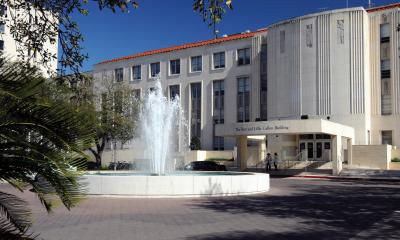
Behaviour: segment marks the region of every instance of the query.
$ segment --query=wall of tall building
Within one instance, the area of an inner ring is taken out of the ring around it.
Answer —
[[[123,68],[123,80],[122,84],[125,84],[133,89],[140,90],[142,97],[155,83],[155,78],[150,78],[150,64],[160,62],[160,80],[164,93],[168,96],[170,93],[170,86],[179,86],[181,104],[184,109],[190,127],[191,115],[191,84],[201,83],[201,144],[203,149],[212,150],[214,133],[213,130],[213,83],[222,79],[224,86],[224,122],[236,121],[237,117],[237,79],[241,77],[247,77],[250,79],[252,92],[250,106],[255,108],[250,110],[252,122],[258,115],[256,108],[260,99],[256,93],[259,88],[257,84],[259,76],[258,71],[259,66],[257,51],[259,51],[260,37],[254,38],[248,38],[216,44],[159,54],[106,64],[99,64],[94,66],[94,79],[100,79],[107,75],[113,77],[116,68]],[[238,49],[251,49],[251,63],[242,66],[238,66],[237,61],[237,53]],[[225,67],[220,69],[213,69],[213,53],[225,52]],[[198,72],[191,72],[190,65],[190,58],[194,56],[202,56],[202,71]],[[170,60],[180,59],[180,74],[175,75],[170,73]],[[132,80],[132,66],[140,66],[141,70],[141,80]],[[224,149],[233,149],[235,142],[235,138],[224,138]]]
[[[371,59],[371,103],[372,133],[371,140],[372,144],[381,144],[385,135],[383,132],[391,133],[392,137],[392,141],[394,145],[400,146],[400,128],[399,124],[400,118],[400,61],[399,63],[400,51],[399,45],[400,33],[399,25],[400,23],[400,15],[399,8],[396,8],[379,11],[369,12],[369,20],[370,24],[369,32]]]
[[[274,25],[268,28],[268,115],[270,120],[285,119],[299,119],[301,115],[307,115],[311,118],[328,118],[333,121],[351,126],[356,126],[356,144],[366,144],[367,138],[367,132],[370,128],[369,107],[369,49],[366,34],[368,30],[368,19],[366,11],[361,8],[330,11],[288,20]]]
[[[311,118],[321,118],[352,127],[355,131],[355,144],[378,144],[387,143],[400,146],[400,80],[399,37],[400,25],[399,6],[392,5],[388,7],[372,9],[356,8],[342,9],[311,14],[276,23],[263,30],[238,38],[211,44],[206,44],[158,53],[157,52],[107,61],[94,66],[94,77],[99,79],[106,75],[114,76],[117,68],[123,68],[123,83],[132,88],[140,90],[142,97],[154,84],[154,79],[149,77],[150,63],[160,62],[161,81],[165,94],[170,95],[170,86],[177,85],[181,96],[181,103],[186,113],[186,118],[191,122],[191,84],[201,83],[201,141],[203,149],[210,150],[215,149],[214,124],[292,119],[300,119],[304,114]],[[215,107],[215,82],[223,80],[223,122],[216,122]],[[239,49],[250,49],[250,63],[238,66],[238,53]],[[213,54],[222,51],[225,57],[225,66],[220,69],[214,69]],[[191,56],[202,56],[202,71],[193,73],[191,69]],[[170,74],[170,60],[180,59],[180,74]],[[142,79],[132,81],[132,66],[140,66]],[[235,138],[225,137],[223,144],[223,149],[232,149],[235,145]],[[289,147],[294,148],[299,139],[291,137]],[[275,144],[277,136],[269,136],[270,144]]]

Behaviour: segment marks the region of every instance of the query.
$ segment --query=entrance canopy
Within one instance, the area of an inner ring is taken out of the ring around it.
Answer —
[[[306,134],[321,133],[345,137],[345,138],[354,139],[354,128],[345,125],[322,119],[307,119],[305,120],[287,120],[265,121],[256,122],[234,123],[230,123],[220,124],[215,126],[215,135],[223,137],[247,136],[258,135],[281,134]]]

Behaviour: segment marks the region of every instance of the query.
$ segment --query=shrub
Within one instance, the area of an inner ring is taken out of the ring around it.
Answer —
[[[400,162],[400,159],[396,157],[392,159],[391,162]]]
[[[191,140],[190,145],[190,149],[193,150],[200,150],[201,148],[201,143],[199,138],[197,137],[192,137]]]

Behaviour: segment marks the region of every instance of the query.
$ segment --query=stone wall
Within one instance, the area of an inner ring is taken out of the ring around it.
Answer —
[[[390,168],[391,154],[391,145],[353,145],[352,150],[353,150],[352,159],[352,163],[351,167],[367,168],[374,169],[382,169],[387,170]]]

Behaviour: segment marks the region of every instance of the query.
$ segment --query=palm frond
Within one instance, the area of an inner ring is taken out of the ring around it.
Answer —
[[[24,231],[28,227],[30,226],[30,221],[29,221],[31,213],[29,209],[26,208],[27,203],[18,197],[14,195],[0,191],[0,213],[15,227],[20,231]]]
[[[55,101],[50,98],[43,97],[43,91],[46,81],[36,69],[25,65],[9,63],[0,58],[0,120],[0,180],[4,180],[20,190],[25,190],[24,185],[28,184],[35,193],[47,211],[50,211],[56,202],[61,202],[68,210],[84,198],[86,191],[80,180],[80,176],[86,165],[87,156],[83,151],[92,145],[95,138],[95,129],[90,118],[75,108],[67,101]],[[25,230],[29,225],[28,211],[22,207],[25,203],[12,195],[0,192],[0,214],[5,219],[0,222],[0,234],[3,238],[3,232],[12,236],[25,235]]]
[[[28,235],[27,230],[22,231],[17,228],[14,226],[6,219],[0,217],[0,233],[1,239],[8,240],[36,240],[38,236],[37,235],[29,234]]]

